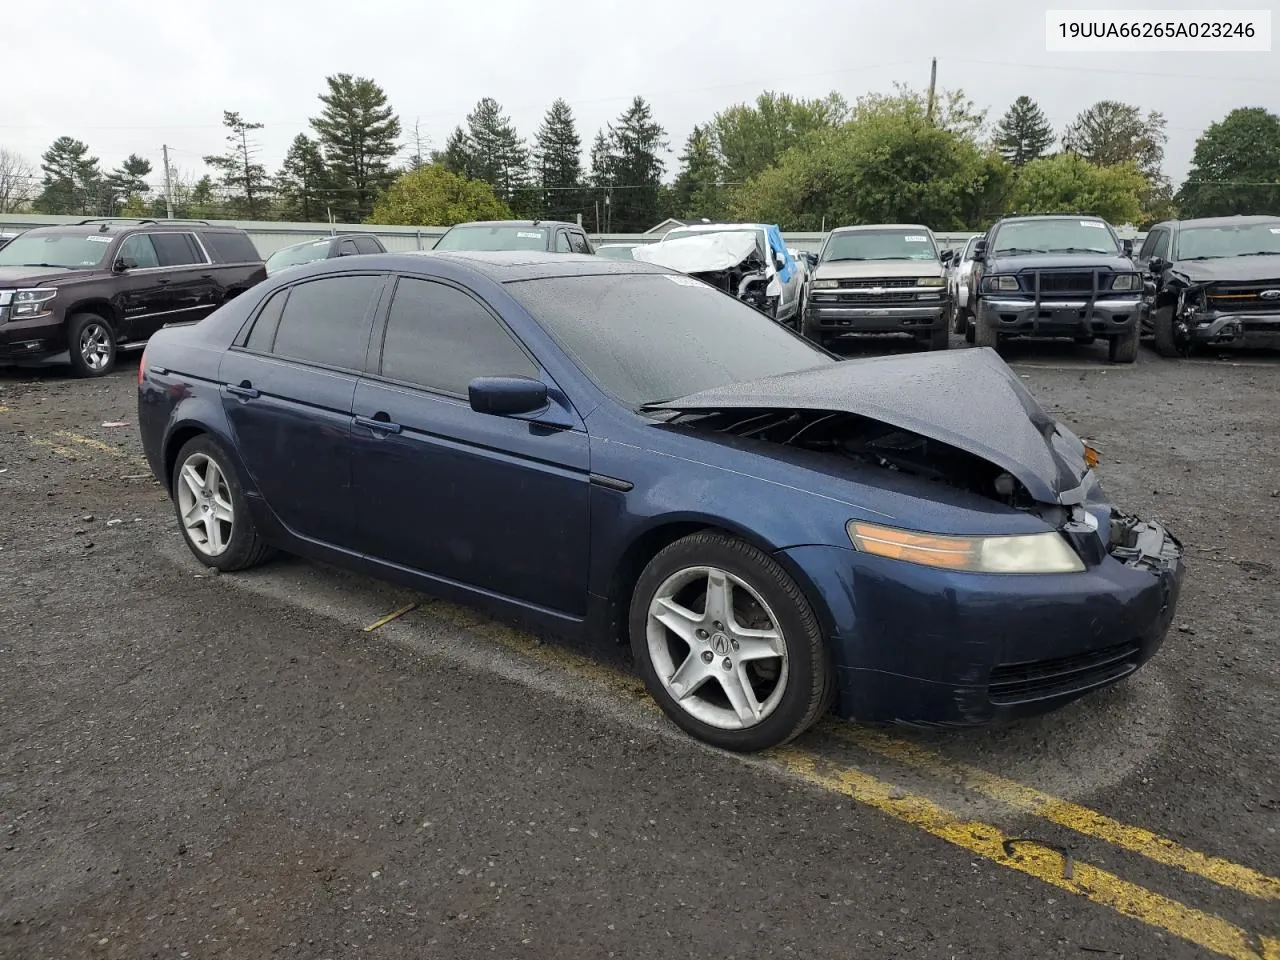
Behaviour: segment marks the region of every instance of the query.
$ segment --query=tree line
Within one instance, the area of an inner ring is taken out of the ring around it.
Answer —
[[[328,76],[309,130],[294,137],[279,169],[271,173],[261,160],[260,124],[234,111],[224,111],[225,150],[202,158],[209,171],[193,178],[171,164],[167,197],[149,160],[135,153],[107,172],[86,143],[60,136],[42,156],[39,175],[18,155],[0,149],[0,213],[30,207],[43,213],[118,216],[188,217],[445,225],[472,219],[575,219],[597,232],[641,232],[667,217],[777,222],[786,230],[816,230],[847,223],[921,222],[940,230],[981,228],[1004,213],[1088,212],[1140,227],[1169,217],[1280,212],[1280,118],[1262,108],[1238,108],[1208,127],[1197,141],[1190,174],[1176,191],[1163,172],[1165,117],[1113,99],[1094,103],[1058,132],[1032,98],[1020,95],[994,123],[959,89],[931,96],[906,86],[848,101],[839,92],[811,100],[765,91],[753,102],[729,106],[689,132],[668,179],[669,140],[645,99],[637,95],[615,120],[597,132],[586,153],[571,106],[561,98],[551,104],[531,140],[524,139],[496,99],[484,97],[435,151],[417,126],[407,132],[381,87],[368,77]]]

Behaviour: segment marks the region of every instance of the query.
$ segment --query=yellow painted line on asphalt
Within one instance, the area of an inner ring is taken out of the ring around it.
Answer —
[[[1280,901],[1280,879],[1224,859],[1186,848],[1174,841],[1139,827],[1130,826],[1098,812],[1040,791],[1014,780],[947,758],[935,751],[872,729],[829,723],[823,729],[842,741],[951,782],[958,782],[966,789],[1013,808],[1140,855],[1160,864],[1180,869],[1257,898]]]
[[[54,436],[111,455],[119,457],[128,456],[125,452],[104,442],[65,430],[55,431]]]
[[[36,445],[50,449],[55,453],[61,456],[74,457],[75,451],[67,447],[57,444],[52,441],[47,439],[28,436],[28,441]]]
[[[412,611],[417,608],[418,603],[410,603],[380,618],[362,629],[364,633],[372,632]]]
[[[924,796],[908,792],[851,766],[836,763],[790,745],[760,754],[762,764],[825,790],[846,796],[1001,866],[1013,869],[1177,936],[1233,960],[1280,960],[1280,939],[1254,936],[1227,920],[1186,905],[1075,859],[1069,877],[1065,876],[1063,855],[1030,842],[1017,843],[1007,855],[1003,844],[1012,839],[996,826],[955,815]],[[1126,825],[1098,813],[975,768],[962,768],[937,757],[937,766],[926,766],[931,751],[871,730],[827,722],[822,732],[952,780],[960,769],[962,782],[986,785],[983,793],[998,801],[1076,830],[1254,895],[1270,897],[1275,879],[1229,862],[1187,850],[1148,831]],[[425,607],[430,614],[456,626],[478,630],[503,647],[637,701],[654,711],[660,711],[638,677],[558,646],[540,643],[532,636],[450,603],[435,600]]]
[[[795,748],[777,748],[768,754],[787,771],[809,783],[843,795],[992,862],[1020,872],[1152,926],[1157,927],[1231,960],[1280,960],[1280,940],[1264,937],[1256,939],[1243,929],[1219,917],[1188,906],[1085,863],[1073,862],[1068,878],[1063,855],[1028,842],[1014,845],[1012,854],[1005,853],[1005,844],[1012,839],[993,825],[956,816],[926,798],[896,790],[893,786],[858,770],[845,767],[825,767],[816,757]]]
[[[5,405],[0,405],[0,414],[9,412],[9,408]]]

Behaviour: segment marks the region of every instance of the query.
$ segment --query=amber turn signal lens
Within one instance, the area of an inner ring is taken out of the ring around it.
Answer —
[[[1085,569],[1083,562],[1063,536],[1053,530],[1035,534],[963,537],[908,531],[851,520],[846,527],[853,546],[861,552],[927,566],[965,572],[1035,574],[1080,572]]]

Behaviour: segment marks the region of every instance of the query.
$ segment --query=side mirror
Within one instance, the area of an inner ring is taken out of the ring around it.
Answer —
[[[1144,281],[1143,288],[1144,295],[1149,297],[1154,296],[1157,290],[1157,285],[1150,279]]]
[[[1133,257],[1133,239],[1126,239],[1122,241],[1122,251],[1125,257]]]
[[[984,262],[987,250],[987,244],[986,240],[980,240],[975,245],[971,259],[976,262]]]
[[[501,416],[531,413],[542,409],[548,404],[548,388],[543,382],[531,378],[518,376],[477,377],[469,383],[468,390],[470,406],[476,412]]]
[[[113,264],[113,271],[119,273],[125,272],[128,270],[137,268],[138,264],[134,258],[124,257],[117,257]]]
[[[1158,275],[1169,269],[1172,264],[1166,259],[1162,257],[1153,257],[1149,262],[1148,266],[1151,273]]]
[[[955,258],[955,251],[949,249],[942,251],[940,258],[943,264],[948,264]]]

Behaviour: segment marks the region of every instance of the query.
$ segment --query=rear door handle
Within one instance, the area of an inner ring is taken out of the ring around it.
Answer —
[[[235,396],[247,399],[256,398],[260,396],[260,391],[252,387],[248,381],[244,381],[238,385],[227,385],[226,390],[231,394]]]
[[[354,416],[354,424],[368,428],[375,432],[397,434],[401,432],[402,426],[389,420],[384,413],[374,417]]]

